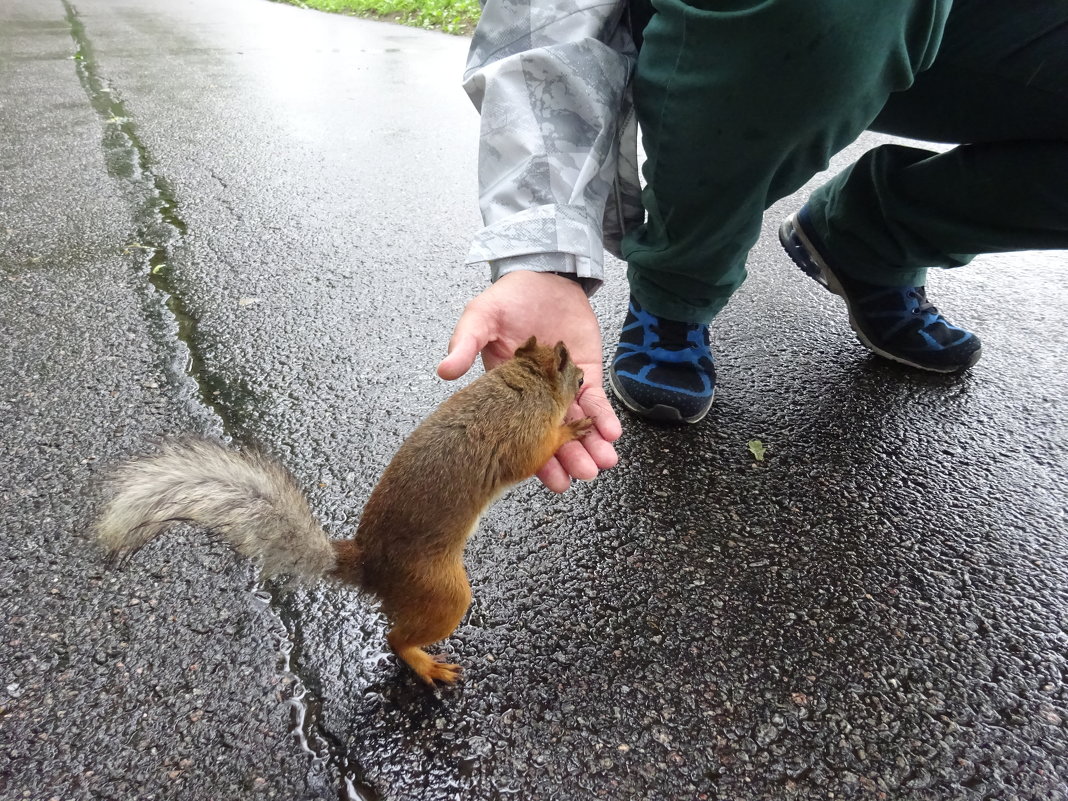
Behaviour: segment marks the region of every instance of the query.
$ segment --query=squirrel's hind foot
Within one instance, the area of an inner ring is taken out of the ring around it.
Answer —
[[[443,656],[431,655],[416,646],[397,650],[398,657],[407,664],[424,683],[433,686],[438,682],[453,684],[461,677],[461,667],[457,664],[446,663]]]

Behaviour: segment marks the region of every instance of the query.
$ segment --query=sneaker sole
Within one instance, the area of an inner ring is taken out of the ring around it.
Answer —
[[[708,414],[715,396],[714,390],[706,408],[697,414],[689,417],[684,417],[676,408],[660,404],[649,407],[642,406],[629,397],[619,384],[613,371],[609,369],[608,373],[609,385],[616,398],[629,410],[638,415],[655,421],[679,424],[683,423],[692,424],[699,422]]]
[[[804,273],[833,294],[841,298],[846,304],[849,323],[859,342],[875,354],[892,361],[925,371],[947,374],[959,372],[968,369],[978,361],[981,355],[981,347],[974,352],[966,364],[948,368],[941,368],[917,363],[886,351],[871,342],[856,321],[850,301],[841,284],[830,267],[826,263],[799,224],[796,213],[786,219],[779,228],[779,237],[780,243],[790,258]]]

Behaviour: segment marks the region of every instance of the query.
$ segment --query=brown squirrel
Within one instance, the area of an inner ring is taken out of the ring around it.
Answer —
[[[452,633],[470,605],[471,593],[462,558],[464,546],[486,508],[512,485],[533,475],[563,444],[582,437],[592,424],[589,417],[565,423],[565,414],[580,392],[583,372],[572,361],[563,343],[541,347],[532,336],[509,360],[483,375],[442,403],[403,443],[369,496],[354,539],[331,541],[316,521],[294,477],[275,460],[255,451],[236,452],[210,440],[191,439],[166,443],[158,453],[121,465],[111,477],[112,495],[96,524],[96,537],[113,558],[130,555],[176,522],[192,522],[220,534],[240,553],[258,560],[264,575],[287,574],[306,579],[332,578],[374,594],[392,625],[386,638],[395,652],[425,683],[456,681],[460,666],[440,662],[422,649]]]

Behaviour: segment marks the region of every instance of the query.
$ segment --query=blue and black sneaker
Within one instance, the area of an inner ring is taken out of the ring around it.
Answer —
[[[810,277],[845,300],[851,325],[861,343],[880,356],[914,367],[935,372],[951,373],[969,368],[981,357],[981,341],[973,333],[949,323],[928,300],[923,286],[886,287],[869,284],[849,277],[833,264],[809,223],[807,208],[803,208],[783,222],[779,232],[780,241],[791,259]]]
[[[663,319],[643,310],[632,297],[615,356],[609,370],[609,383],[614,393],[629,410],[648,418],[661,421],[695,423],[707,415],[713,401],[715,386],[715,368],[709,348],[709,326]]]

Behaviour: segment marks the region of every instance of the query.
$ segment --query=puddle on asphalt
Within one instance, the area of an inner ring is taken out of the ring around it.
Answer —
[[[291,726],[289,732],[295,739],[301,750],[310,757],[309,771],[328,769],[333,765],[341,778],[340,801],[379,801],[379,796],[372,786],[359,778],[363,771],[348,759],[348,750],[340,739],[319,724],[322,707],[319,693],[308,687],[311,683],[294,668],[302,653],[303,634],[299,617],[291,614],[279,596],[284,591],[262,585],[251,594],[263,607],[272,612],[272,633],[279,658],[279,668],[284,677],[286,700],[291,712]]]

